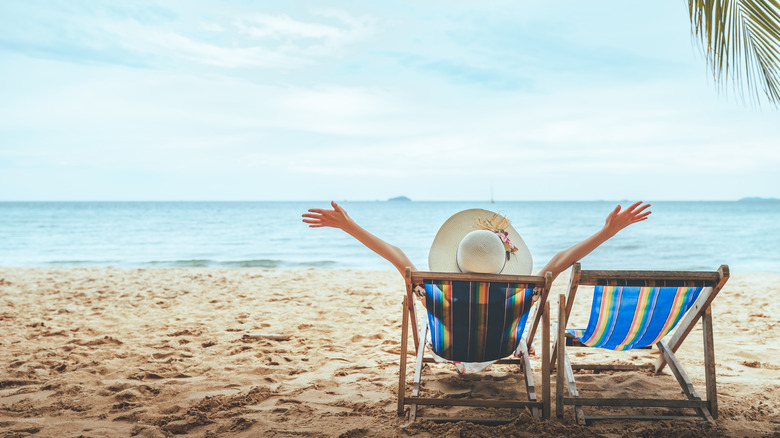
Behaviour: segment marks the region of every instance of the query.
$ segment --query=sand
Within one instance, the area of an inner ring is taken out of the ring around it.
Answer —
[[[344,270],[57,268],[0,268],[0,436],[149,436],[312,436],[317,437],[402,436],[780,436],[780,339],[778,335],[780,274],[734,274],[713,305],[720,417],[715,426],[693,421],[608,421],[586,426],[575,425],[570,407],[563,420],[535,420],[522,411],[515,422],[498,427],[463,423],[436,425],[425,422],[411,423],[395,414],[403,282],[398,274],[390,271],[368,272]],[[517,369],[497,364],[475,376],[458,376],[451,365],[432,365],[425,391],[452,393],[524,391]],[[583,395],[620,395],[632,391],[681,397],[679,387],[667,368],[660,376],[645,372],[575,375]],[[704,393],[700,330],[696,329],[677,353],[700,393]],[[643,350],[621,353],[569,350],[574,362],[652,362],[657,350]],[[580,293],[573,318],[584,323],[591,303]],[[551,308],[557,310],[557,294],[565,291],[568,276],[562,275],[553,286]],[[532,357],[537,383],[541,377],[539,357]]]

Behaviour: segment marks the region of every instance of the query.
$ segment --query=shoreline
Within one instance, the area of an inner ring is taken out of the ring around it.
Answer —
[[[692,436],[770,436],[780,432],[780,336],[775,332],[780,305],[773,297],[780,292],[780,273],[734,273],[713,305],[716,368],[721,416],[714,427],[694,422],[605,422],[586,427],[573,425],[570,409],[563,420],[534,421],[524,412],[516,423],[504,426],[408,424],[395,415],[403,278],[394,270],[252,268],[0,267],[0,367],[0,432],[13,436],[87,435],[92,436],[167,436],[186,432],[195,436],[289,436],[296,433],[312,436],[436,436],[466,431],[475,436],[534,432],[578,436],[609,436],[683,433]],[[677,353],[696,387],[702,392],[701,337],[698,326]],[[643,392],[680,392],[676,381],[665,371],[660,377],[638,372],[622,374],[625,385]],[[430,367],[440,378],[427,389],[462,392],[464,381],[444,364]],[[606,394],[617,389],[616,376],[604,375],[605,382],[583,374],[583,388]],[[514,382],[517,372],[495,364],[486,373],[500,376],[501,381]],[[554,283],[550,301],[552,308],[567,287],[567,272]],[[591,302],[578,299],[574,318],[586,318]],[[642,350],[627,356],[640,362],[651,361],[656,351]],[[594,352],[586,360],[609,361],[611,352]],[[532,358],[535,377],[539,375],[538,358]],[[274,334],[283,338],[256,337]]]
[[[110,265],[85,265],[81,266],[49,265],[0,265],[0,277],[4,271],[23,270],[99,270],[103,269],[114,270],[207,270],[234,272],[257,270],[258,271],[319,271],[325,273],[337,272],[374,273],[381,274],[392,273],[401,276],[394,268],[374,268],[324,267],[309,266],[305,267],[294,267],[230,266],[132,266]],[[763,275],[780,277],[780,272],[755,270],[757,271],[739,271],[736,275],[740,277]],[[555,280],[555,284],[567,282],[571,268],[565,271]],[[695,271],[716,271],[719,266],[703,269],[678,269],[682,271],[688,270]],[[606,269],[602,267],[594,268],[590,266],[583,266],[584,269]],[[529,275],[538,275],[537,268]],[[647,269],[651,270],[668,270],[666,269]],[[730,273],[735,274],[733,268]]]

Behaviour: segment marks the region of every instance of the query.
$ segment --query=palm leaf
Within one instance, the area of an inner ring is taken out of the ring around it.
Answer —
[[[748,99],[761,104],[762,96],[777,108],[780,101],[780,0],[688,0],[689,11],[693,34],[700,39],[701,45],[706,51],[706,59],[712,70],[715,82],[722,86],[731,79],[734,87],[744,99],[746,89]]]

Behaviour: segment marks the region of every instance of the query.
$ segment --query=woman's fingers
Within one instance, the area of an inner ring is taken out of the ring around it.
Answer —
[[[333,209],[314,208],[308,209],[308,212],[302,214],[302,221],[310,226],[310,228],[326,227],[331,227],[342,228],[343,217],[347,215],[336,202],[332,201],[331,205]]]
[[[619,214],[620,208],[621,208],[619,204],[608,214],[607,218],[607,222],[611,221],[614,218]]]
[[[626,210],[627,212],[631,212],[632,211],[637,207],[642,204],[642,201],[638,201],[628,207]]]
[[[627,215],[636,216],[640,216],[638,215],[643,214],[644,210],[645,210],[651,206],[650,204],[646,204],[642,205],[642,201],[638,201],[627,208],[623,211],[623,214]],[[648,215],[651,212],[647,212]]]
[[[637,215],[644,214],[643,212],[648,208],[650,207],[650,204],[645,204],[638,208],[633,210],[630,212],[634,215]],[[648,214],[650,213],[648,212],[647,212]]]
[[[644,211],[651,206],[649,205],[651,204],[646,204],[639,208],[632,211],[631,210],[631,214],[635,217],[645,217],[651,213],[651,211]]]
[[[627,217],[630,221],[630,223],[634,223],[642,221],[647,219],[652,212],[653,211],[645,210],[650,207],[650,204],[645,204],[638,208],[636,208],[641,202],[631,205],[625,212],[628,216]]]
[[[647,219],[650,214],[652,213],[651,211],[647,211],[634,217],[633,222],[637,222],[640,221]]]

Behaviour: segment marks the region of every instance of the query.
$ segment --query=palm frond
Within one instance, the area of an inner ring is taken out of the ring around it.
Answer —
[[[722,86],[731,80],[735,89],[744,99],[746,89],[748,100],[760,104],[764,98],[776,107],[780,104],[780,0],[688,0],[689,11],[693,35],[699,40],[706,53],[706,59],[711,68],[716,84]]]

